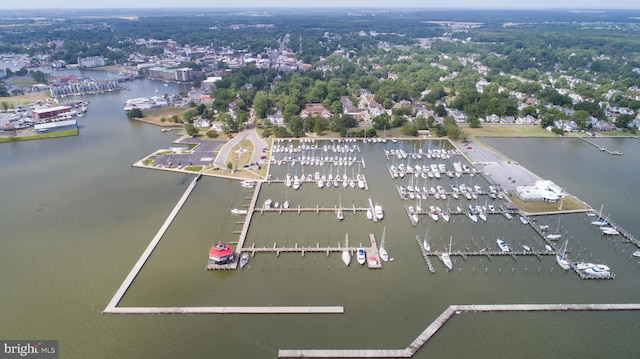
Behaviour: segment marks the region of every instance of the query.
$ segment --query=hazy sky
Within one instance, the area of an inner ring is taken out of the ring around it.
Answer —
[[[212,1],[200,0],[120,0],[98,1],[74,0],[29,0],[22,2],[10,2],[4,5],[4,8],[22,9],[77,8],[151,8],[208,7],[212,8],[221,7],[390,7],[467,8],[541,9],[555,8],[578,9],[640,9],[640,0],[544,0],[524,1],[502,0],[486,0],[482,1],[474,0],[405,0],[401,1],[383,0],[324,0],[320,1],[290,0],[244,0],[224,1],[216,0]]]

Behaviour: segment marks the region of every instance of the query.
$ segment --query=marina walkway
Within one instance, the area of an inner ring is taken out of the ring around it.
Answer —
[[[140,271],[163,236],[197,184],[198,180],[201,178],[201,174],[198,174],[187,188],[178,202],[145,250],[141,256],[133,267],[128,275],[102,313],[115,313],[117,308],[116,307]]]
[[[219,307],[115,307],[107,313],[112,314],[343,314],[345,309],[341,306],[287,306],[249,307],[226,307],[223,306]]]
[[[630,310],[635,311],[640,310],[640,304],[636,303],[620,304],[510,304],[466,305],[452,305],[447,308],[421,333],[404,349],[285,349],[280,349],[278,354],[279,358],[398,358],[410,358],[427,343],[448,320],[456,314],[467,312],[521,312],[544,311],[615,311]]]

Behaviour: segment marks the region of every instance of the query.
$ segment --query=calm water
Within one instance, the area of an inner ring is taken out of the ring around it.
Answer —
[[[639,302],[639,265],[630,255],[634,249],[618,240],[604,239],[582,215],[562,215],[560,228],[570,241],[571,257],[607,263],[617,274],[615,281],[583,281],[571,272],[561,272],[553,259],[471,258],[466,261],[455,257],[455,270],[449,273],[435,260],[436,274],[429,273],[415,243],[415,235],[428,232],[435,250],[447,247],[452,236],[453,249],[495,247],[495,238],[504,238],[512,245],[543,246],[530,227],[492,215],[487,223],[471,224],[466,217],[454,217],[447,225],[424,218],[413,228],[404,212],[404,204],[393,187],[401,182],[388,177],[382,144],[361,144],[357,157],[365,157],[369,192],[353,189],[320,189],[307,183],[298,191],[285,191],[282,184],[266,185],[260,199],[289,200],[292,205],[365,206],[369,197],[385,206],[385,219],[378,223],[367,221],[363,213],[345,212],[346,219],[338,224],[333,213],[271,214],[255,215],[247,245],[333,245],[343,242],[348,231],[351,245],[367,241],[369,232],[379,237],[386,225],[386,248],[395,260],[377,272],[353,264],[345,268],[338,255],[310,254],[256,255],[244,270],[232,272],[204,271],[208,247],[217,240],[236,241],[241,219],[228,211],[247,203],[250,193],[231,180],[206,178],[201,181],[120,304],[124,306],[295,305],[343,305],[343,315],[101,315],[103,309],[184,191],[183,175],[131,168],[130,164],[157,149],[167,147],[175,135],[127,119],[121,108],[126,98],[154,95],[155,83],[144,80],[126,84],[131,90],[87,99],[92,101],[78,137],[1,145],[0,236],[0,338],[59,339],[63,358],[153,358],[198,357],[275,358],[279,348],[404,348],[450,304],[513,303]],[[634,357],[640,347],[631,334],[639,329],[640,313],[605,313],[462,314],[449,323],[415,357]],[[624,156],[612,157],[577,139],[487,139],[488,143],[545,178],[549,178],[598,209],[602,203],[606,214],[632,232],[640,235],[634,189],[639,140],[607,140],[607,147],[622,151]],[[423,201],[422,206],[466,206],[468,201]],[[274,178],[303,168],[283,166],[273,169]],[[426,150],[429,143],[407,142],[395,145],[410,150],[420,145]],[[482,178],[463,177],[459,183],[487,185]],[[556,227],[558,217],[544,217],[539,220]],[[439,183],[446,187],[456,180],[443,179]],[[309,166],[306,173],[323,170]],[[347,174],[359,172],[356,165]]]

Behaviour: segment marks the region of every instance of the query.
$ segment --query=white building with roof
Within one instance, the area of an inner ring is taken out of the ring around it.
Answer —
[[[562,189],[551,181],[547,180],[537,180],[534,184],[521,186],[516,186],[516,194],[522,201],[537,201],[556,202],[564,196]]]

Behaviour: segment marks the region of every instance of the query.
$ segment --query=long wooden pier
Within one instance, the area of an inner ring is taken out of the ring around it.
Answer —
[[[113,314],[344,314],[344,307],[340,306],[272,306],[264,307],[260,306],[254,307],[231,307],[222,306],[218,307],[117,307],[106,313]]]
[[[634,311],[640,310],[640,303],[623,303],[619,304],[520,304],[452,305],[447,308],[422,332],[405,348],[397,349],[279,349],[278,358],[394,358],[409,358],[414,356],[437,332],[441,328],[455,315],[467,312],[524,312],[547,311]]]
[[[201,174],[198,174],[187,188],[165,221],[140,257],[133,267],[130,272],[114,295],[111,300],[103,311],[103,313],[115,313],[117,309],[117,305],[120,301],[138,274],[165,233],[192,192],[201,176]]]
[[[234,270],[238,268],[239,261],[243,248],[256,204],[259,194],[261,188],[262,182],[258,181],[256,185],[255,189],[247,210],[247,214],[243,224],[242,230],[239,234],[239,238],[236,246],[233,260],[229,263],[223,264],[219,264],[209,260],[206,266],[206,269],[219,270]]]
[[[603,146],[597,144],[583,137],[579,137],[579,138],[588,143],[592,145],[602,151],[607,153],[611,155],[622,155],[622,153],[618,151],[612,151]]]

